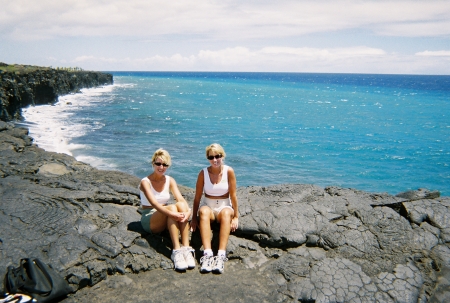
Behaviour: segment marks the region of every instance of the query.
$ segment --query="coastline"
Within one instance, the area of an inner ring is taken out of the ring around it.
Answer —
[[[141,177],[146,175],[148,167],[148,154],[158,147],[165,147],[176,160],[170,171],[179,184],[195,187],[195,177],[204,162],[200,152],[210,141],[223,143],[229,153],[228,163],[235,168],[238,178],[238,186],[269,185],[285,183],[309,183],[324,187],[332,185],[358,189],[375,193],[387,192],[394,195],[407,190],[412,190],[422,187],[448,195],[447,172],[447,158],[445,138],[446,122],[437,108],[449,108],[430,94],[427,107],[424,98],[428,91],[416,91],[416,95],[401,91],[407,98],[396,105],[395,97],[378,98],[377,94],[367,93],[367,101],[358,97],[366,97],[363,85],[355,90],[361,94],[353,100],[349,89],[344,89],[328,94],[302,98],[283,86],[282,90],[293,98],[280,104],[276,99],[273,103],[261,96],[254,97],[247,95],[250,105],[256,105],[263,101],[270,109],[250,115],[242,114],[248,112],[249,108],[231,110],[243,102],[231,101],[228,110],[217,108],[214,113],[224,118],[217,122],[219,131],[207,126],[214,120],[213,115],[204,116],[204,110],[195,111],[194,106],[205,103],[205,109],[219,100],[203,97],[202,91],[209,93],[214,92],[216,85],[207,79],[203,85],[209,88],[197,89],[190,79],[161,79],[150,75],[141,78],[138,73],[121,77],[113,73],[115,82],[112,92],[92,96],[90,106],[86,106],[87,100],[85,94],[70,95],[73,105],[48,107],[52,110],[48,113],[36,107],[31,108],[41,112],[35,119],[47,122],[36,126],[39,132],[49,126],[48,116],[60,114],[68,117],[49,127],[57,131],[56,135],[47,136],[43,133],[39,140],[49,138],[53,141],[68,134],[67,141],[56,142],[78,159],[100,169],[116,169]],[[300,108],[314,116],[316,111],[325,111],[330,114],[325,118],[310,118],[300,114]],[[239,92],[240,80],[225,84],[224,91],[236,88]],[[392,96],[392,88],[381,89],[380,95]],[[263,80],[258,82],[262,90],[269,89]],[[163,108],[157,108],[155,102],[164,102]],[[416,105],[422,114],[414,115]],[[267,97],[275,92],[265,91]],[[399,77],[396,83],[403,83]]]
[[[33,66],[13,65],[8,65],[0,62],[0,120],[5,121],[18,120],[22,120],[21,109],[29,105],[54,104],[60,96],[78,92],[84,88],[89,88],[113,83],[113,78],[112,74],[92,71],[72,71]]]
[[[197,270],[181,273],[172,271],[170,239],[167,234],[147,235],[140,225],[138,184],[139,178],[122,172],[99,170],[68,155],[47,151],[35,145],[25,129],[0,121],[0,196],[0,221],[2,228],[0,247],[0,277],[9,265],[17,265],[19,258],[37,257],[52,265],[71,285],[73,292],[64,302],[102,302],[106,299],[118,301],[178,301],[183,294],[171,291],[172,286],[164,283],[168,278],[189,291],[185,299],[199,302],[204,300],[206,287],[208,296],[230,301],[265,302],[281,301],[288,302],[347,302],[356,298],[361,301],[410,302],[444,302],[450,298],[449,284],[450,252],[450,197],[442,197],[436,192],[421,190],[407,192],[397,195],[367,193],[355,189],[298,184],[239,187],[238,192],[241,219],[239,230],[231,236],[227,251],[229,260],[224,276],[203,275]],[[191,243],[196,250],[197,262],[202,253],[200,236],[198,232],[192,234]],[[191,205],[193,199],[194,189],[180,186],[182,193]],[[150,284],[155,291],[147,290]],[[217,241],[217,230],[213,237]]]
[[[86,129],[86,125],[67,125],[71,119],[73,107],[87,107],[93,105],[89,102],[97,95],[106,92],[110,92],[114,84],[104,85],[91,88],[82,88],[79,93],[59,96],[58,101],[53,104],[49,105],[29,106],[22,109],[23,120],[18,124],[29,128],[30,135],[38,145],[48,151],[64,153],[73,157],[73,151],[84,147],[83,145],[71,143],[72,140],[85,134],[90,129]],[[102,159],[85,159],[77,157],[78,160],[88,163],[96,167],[102,166]],[[45,124],[41,123],[43,111],[45,114]],[[100,162],[100,165],[94,165],[95,161]],[[113,169],[112,166],[106,169]]]

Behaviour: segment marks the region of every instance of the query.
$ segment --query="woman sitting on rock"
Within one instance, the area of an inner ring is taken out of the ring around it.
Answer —
[[[230,232],[234,232],[238,227],[238,221],[239,215],[238,206],[238,202],[236,194],[236,177],[233,169],[223,163],[226,156],[225,152],[222,146],[216,143],[206,147],[206,158],[209,160],[210,166],[202,170],[198,175],[196,186],[196,190],[193,207],[194,215],[191,222],[191,228],[194,232],[198,224],[204,250],[204,254],[200,261],[201,265],[201,272],[206,272],[223,273],[224,269],[224,261],[227,261],[226,254],[226,249]],[[220,224],[218,255],[214,258],[211,246],[211,222],[216,221]],[[201,204],[200,201],[204,192],[205,196]],[[199,218],[196,216],[198,211]]]
[[[171,177],[165,174],[168,168],[171,164],[171,158],[168,152],[162,149],[158,149],[152,156],[152,160],[153,172],[148,176],[142,179],[139,186],[141,200],[142,212],[141,222],[143,229],[149,233],[158,233],[168,229],[173,245],[173,250],[171,258],[174,263],[175,270],[183,271],[188,268],[191,269],[195,267],[194,251],[189,245],[189,225],[188,220],[190,216],[191,212],[187,203],[179,191],[176,181]],[[168,205],[170,194],[169,189],[177,203]],[[180,246],[179,235],[181,232],[181,238],[182,246]]]

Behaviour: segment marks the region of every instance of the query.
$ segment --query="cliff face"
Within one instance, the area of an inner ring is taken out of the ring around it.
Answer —
[[[52,104],[58,101],[58,96],[78,92],[83,88],[89,88],[113,83],[113,74],[88,71],[70,71],[51,69],[46,69],[38,69],[31,71],[14,71],[0,70],[0,120],[6,121],[22,119],[21,112],[21,108],[31,105],[48,104]]]

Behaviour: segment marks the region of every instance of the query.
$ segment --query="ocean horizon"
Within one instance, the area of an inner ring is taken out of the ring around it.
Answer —
[[[164,148],[171,154],[173,164],[167,173],[175,178],[179,184],[194,188],[198,172],[209,163],[205,158],[205,146],[215,142],[221,144],[227,153],[225,163],[233,167],[236,173],[238,186],[265,186],[277,184],[313,184],[324,187],[337,186],[377,193],[382,192],[393,194],[420,188],[439,191],[447,197],[450,193],[450,118],[450,76],[353,74],[206,72],[113,72],[114,85],[82,90],[83,93],[61,96],[57,104],[23,108],[24,121],[37,145],[49,151],[66,153],[99,169],[120,170],[142,178],[153,171],[149,162],[156,148]]]

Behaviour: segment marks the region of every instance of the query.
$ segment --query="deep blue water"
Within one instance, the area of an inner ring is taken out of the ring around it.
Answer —
[[[204,154],[205,147],[214,142],[222,144],[227,152],[226,163],[236,170],[238,186],[302,183],[314,184],[325,187],[333,185],[374,192],[386,192],[394,194],[412,189],[423,188],[440,191],[444,195],[450,195],[450,76],[335,74],[157,72],[113,72],[115,85],[61,98],[57,106],[31,108],[25,111],[26,120],[37,123],[31,125],[31,132],[38,144],[46,149],[71,153],[80,160],[104,169],[117,169],[142,177],[152,172],[149,161],[154,151],[161,146],[172,154],[173,165],[168,172],[180,184],[194,188],[198,171],[208,164]]]

